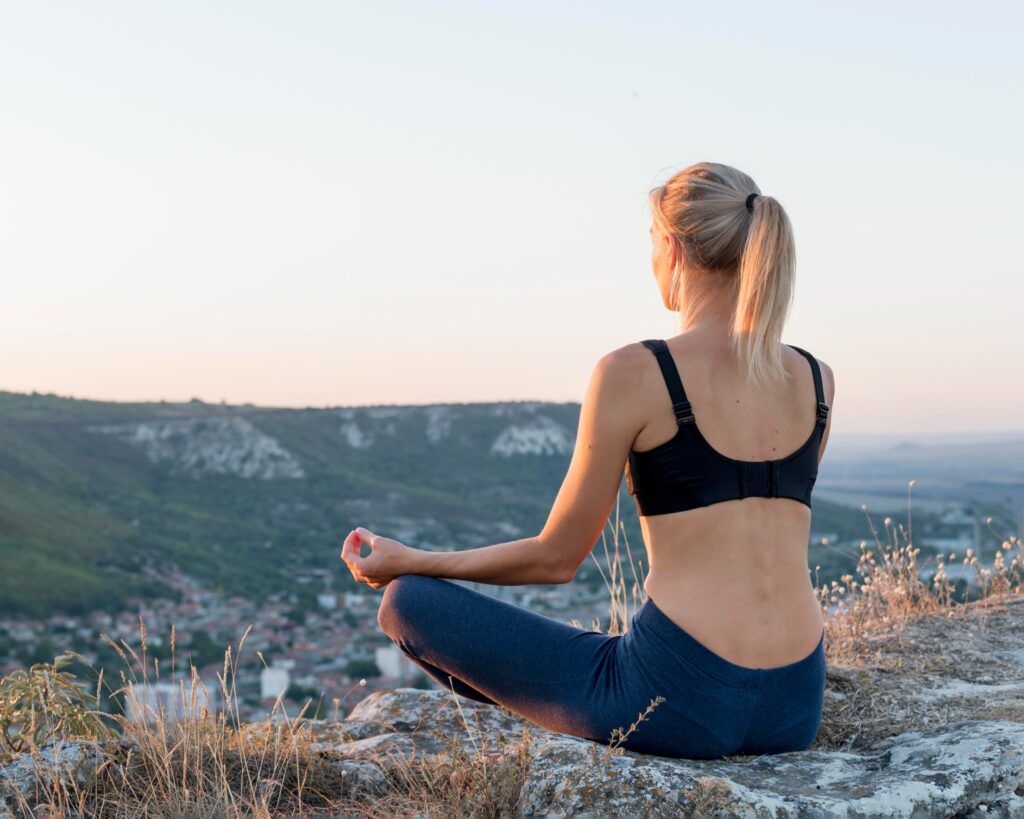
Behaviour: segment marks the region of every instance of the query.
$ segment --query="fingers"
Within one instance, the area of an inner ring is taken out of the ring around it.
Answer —
[[[370,580],[363,571],[367,566],[366,562],[372,555],[363,556],[359,554],[361,544],[366,543],[372,548],[374,542],[379,536],[361,527],[357,527],[348,534],[343,543],[341,558],[349,568],[356,580],[369,586],[375,590],[378,590],[387,584],[376,581]]]
[[[378,536],[377,535],[362,527],[357,527],[354,531],[359,539],[367,544],[372,549]]]
[[[354,529],[344,540],[341,555],[342,560],[348,563],[357,564],[362,558],[359,552],[359,538]]]

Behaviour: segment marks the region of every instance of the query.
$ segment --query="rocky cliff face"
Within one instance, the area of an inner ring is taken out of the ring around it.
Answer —
[[[150,461],[167,463],[180,472],[196,477],[206,475],[229,474],[244,478],[268,480],[284,478],[302,478],[305,474],[297,459],[274,438],[260,431],[248,420],[239,416],[150,421],[130,424],[97,425],[91,428],[95,432],[110,434],[142,450]]]
[[[503,708],[480,704],[446,692],[402,688],[373,694],[358,704],[344,721],[307,721],[314,748],[334,761],[350,792],[372,801],[387,791],[387,759],[426,760],[451,753],[453,741],[472,754],[489,747],[499,760],[503,743],[529,736],[530,750],[517,803],[521,815],[611,815],[783,817],[859,816],[932,817],[1024,816],[1024,599],[1012,595],[994,607],[966,606],[953,616],[939,614],[916,620],[900,631],[865,635],[860,665],[829,664],[825,718],[820,733],[810,751],[698,761],[654,757],[613,748],[535,727]],[[16,788],[26,794],[34,777],[32,760],[20,760],[0,770],[0,790]],[[72,742],[73,776],[82,778],[92,758]]]

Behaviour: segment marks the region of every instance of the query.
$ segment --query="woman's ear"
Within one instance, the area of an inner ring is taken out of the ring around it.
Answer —
[[[685,259],[678,241],[674,236],[667,236],[666,238],[669,243],[667,251],[667,258],[670,270],[674,270],[678,266],[681,268],[685,266]]]

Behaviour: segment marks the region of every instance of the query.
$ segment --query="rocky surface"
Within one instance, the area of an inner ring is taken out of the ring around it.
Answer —
[[[64,783],[74,782],[80,787],[86,787],[92,773],[103,760],[95,744],[68,740],[57,740],[44,745],[37,758],[24,753],[5,766],[0,765],[0,819],[16,816],[15,810],[24,803],[35,804],[37,793],[44,793],[57,781]]]
[[[386,787],[386,770],[395,755],[419,764],[450,755],[455,742],[471,756],[506,757],[525,739],[533,747],[518,803],[523,815],[733,816],[746,817],[968,817],[1024,815],[1024,599],[1014,596],[992,611],[977,609],[955,617],[937,615],[914,622],[898,633],[867,635],[862,641],[871,660],[858,667],[830,662],[823,728],[811,749],[803,752],[694,761],[637,754],[541,729],[500,707],[484,705],[444,691],[402,688],[374,693],[358,704],[344,721],[307,721],[313,748],[343,771],[347,791],[372,799]],[[32,783],[32,765],[19,760],[0,771],[0,795],[16,789],[26,794]],[[69,776],[82,777],[95,757],[88,751],[72,752]]]
[[[395,752],[408,756],[445,753],[447,736],[456,737],[470,753],[485,740],[493,750],[518,741],[527,726],[534,742],[534,756],[519,801],[524,815],[711,815],[718,809],[726,815],[747,817],[882,816],[908,817],[986,815],[1024,816],[1024,724],[1007,720],[960,720],[928,730],[903,732],[862,751],[819,749],[786,754],[693,761],[656,757],[625,751],[617,754],[598,744],[531,726],[505,710],[454,697],[447,692],[400,689],[375,693],[360,703],[343,723],[311,722],[320,747],[360,760],[374,761]]]

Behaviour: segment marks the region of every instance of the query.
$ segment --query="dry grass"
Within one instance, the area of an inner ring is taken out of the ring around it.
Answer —
[[[178,680],[184,716],[174,720],[141,702],[132,683],[150,682],[145,626],[140,617],[141,655],[122,640],[120,645],[103,636],[129,666],[113,696],[123,696],[126,711],[149,712],[151,720],[139,722],[86,709],[61,682],[51,687],[44,678],[58,668],[33,667],[34,691],[63,690],[63,697],[36,696],[28,708],[23,697],[16,722],[7,699],[8,748],[42,759],[40,741],[54,735],[93,738],[103,761],[85,784],[52,773],[43,792],[18,807],[28,815],[34,810],[53,816],[324,816],[516,816],[518,799],[536,748],[529,727],[517,738],[492,737],[469,726],[456,693],[451,692],[463,724],[447,738],[445,752],[413,755],[380,749],[366,756],[383,774],[384,786],[370,792],[351,785],[336,756],[315,748],[305,715],[309,701],[295,718],[287,716],[281,694],[264,723],[242,724],[234,680],[248,629],[235,650],[228,646],[218,682],[225,709],[215,714],[206,709],[203,683],[193,666],[189,682]],[[962,562],[974,568],[981,587],[980,599],[968,603],[956,600],[941,557],[932,583],[920,580],[907,511],[907,529],[885,518],[886,542],[882,542],[868,516],[876,548],[863,541],[856,572],[817,590],[825,622],[831,689],[844,696],[826,715],[816,745],[851,748],[859,739],[904,730],[898,695],[878,682],[877,669],[942,669],[944,661],[933,645],[902,644],[907,626],[928,617],[945,617],[968,633],[982,616],[998,609],[999,601],[1021,592],[1021,537],[1006,536],[992,567],[983,567],[969,549]],[[594,557],[609,594],[610,614],[605,634],[625,634],[632,614],[647,599],[616,507],[611,549],[603,536],[604,566]],[[622,753],[622,743],[663,699],[658,696],[629,727],[616,728],[603,750],[596,742],[591,750],[592,767],[610,770],[610,758]],[[708,813],[728,808],[729,795],[718,780],[697,781],[685,794],[688,800]],[[120,739],[110,740],[112,726],[99,725],[99,716],[115,723]],[[171,632],[172,678],[174,666],[174,628]],[[159,681],[159,663],[153,659],[154,681]],[[631,578],[626,578],[624,555],[628,556]]]
[[[623,635],[628,629],[632,615],[648,599],[643,584],[643,571],[638,573],[629,544],[624,523],[620,517],[620,499],[616,501],[614,522],[609,521],[613,531],[611,553],[609,549],[606,531],[602,530],[602,547],[606,566],[601,565],[593,551],[589,554],[604,581],[609,597],[609,625],[603,632],[610,635]],[[623,561],[623,553],[628,557],[632,579],[629,590]],[[602,631],[599,621],[594,621],[590,630]],[[570,624],[580,628],[586,628],[577,620],[570,620]]]
[[[120,645],[103,635],[129,668],[120,672],[122,686],[109,694],[113,698],[121,697],[125,712],[146,715],[150,719],[133,721],[116,714],[101,714],[119,727],[119,739],[112,742],[98,741],[95,746],[103,759],[86,785],[49,775],[47,792],[38,794],[33,806],[55,816],[133,817],[143,815],[172,816],[238,816],[315,815],[330,807],[345,787],[342,772],[319,752],[311,748],[312,741],[304,715],[306,707],[293,719],[288,719],[280,695],[264,724],[247,725],[240,722],[235,684],[237,661],[250,630],[245,632],[235,653],[228,645],[222,674],[217,675],[225,710],[214,714],[206,706],[208,692],[193,665],[189,682],[177,679],[184,716],[172,720],[163,707],[155,711],[135,687],[160,681],[159,661],[153,660],[154,677],[150,678],[145,625],[140,617],[141,655],[122,639]],[[65,731],[67,737],[103,738],[99,731]],[[28,738],[28,751],[42,761],[40,749]],[[173,626],[171,630],[172,669],[175,648]],[[25,799],[20,797],[22,811],[32,811]],[[70,655],[89,665],[85,658],[71,651]],[[135,668],[143,670],[140,680]]]
[[[908,523],[906,527],[887,516],[883,521],[885,541],[881,540],[867,509],[863,506],[874,541],[873,549],[866,540],[860,542],[861,552],[855,572],[824,586],[815,582],[825,624],[827,653],[830,664],[849,666],[884,665],[900,655],[884,650],[895,641],[900,641],[907,624],[929,617],[982,619],[1007,598],[1021,593],[1024,570],[1024,554],[1020,535],[998,535],[1002,541],[991,566],[982,566],[973,549],[969,547],[960,562],[973,570],[978,590],[977,598],[970,601],[955,596],[955,584],[950,581],[945,569],[958,557],[955,553],[937,555],[934,574],[930,583],[918,577],[924,567],[918,564],[919,548],[913,546],[909,492],[916,481],[910,481],[908,488]],[[922,663],[934,662],[934,646],[920,646],[913,658]],[[991,517],[987,522],[991,530]]]
[[[720,778],[709,776],[701,776],[696,779],[693,785],[683,790],[682,794],[690,806],[692,816],[701,817],[717,816],[725,813],[730,816],[736,816],[741,815],[735,810],[741,807],[738,800],[729,783]]]

